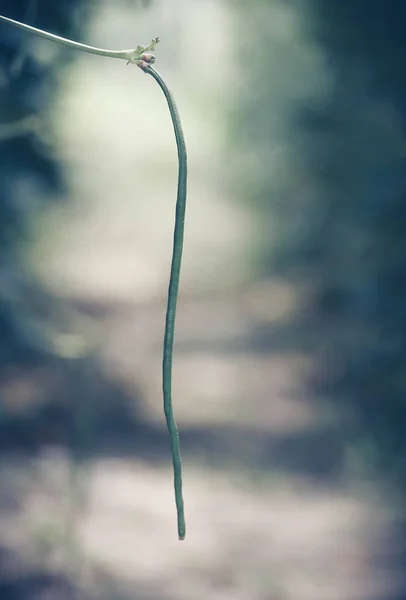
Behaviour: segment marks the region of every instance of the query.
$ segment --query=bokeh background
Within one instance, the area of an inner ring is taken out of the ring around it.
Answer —
[[[0,14],[100,47],[119,49],[145,44],[158,34],[157,66],[177,97],[189,151],[189,200],[174,363],[174,400],[183,453],[187,535],[184,543],[177,542],[169,442],[162,409],[160,365],[176,193],[176,148],[166,103],[155,81],[123,62],[77,53],[0,23],[0,592],[1,600],[117,599],[164,600],[404,600],[406,456],[406,149],[405,2],[401,0],[252,0],[248,3],[229,0],[58,0],[0,0]]]

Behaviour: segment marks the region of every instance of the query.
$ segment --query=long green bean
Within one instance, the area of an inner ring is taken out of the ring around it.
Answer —
[[[106,57],[124,59],[129,63],[137,64],[142,70],[153,77],[161,88],[166,98],[170,112],[174,129],[178,152],[178,184],[172,260],[169,285],[165,326],[162,370],[163,380],[164,411],[170,438],[174,472],[175,501],[177,510],[178,536],[181,541],[185,539],[185,527],[184,506],[182,490],[182,467],[178,432],[172,405],[172,372],[174,333],[184,234],[184,225],[187,189],[187,156],[185,142],[182,127],[174,97],[160,75],[152,66],[155,60],[155,55],[148,53],[154,49],[160,38],[155,38],[148,46],[139,46],[135,49],[113,51],[99,48],[76,42],[0,15],[0,20],[11,24],[36,35],[74,49]]]

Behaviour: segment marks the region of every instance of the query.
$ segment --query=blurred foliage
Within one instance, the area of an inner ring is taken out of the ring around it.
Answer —
[[[94,430],[93,398],[98,400],[98,419],[105,444],[107,435],[114,438],[117,427],[124,425],[133,432],[133,397],[126,396],[118,385],[104,377],[90,356],[70,356],[55,345],[55,332],[49,336],[49,323],[64,328],[69,327],[69,310],[27,272],[22,259],[24,252],[30,252],[30,221],[51,202],[67,197],[63,169],[52,146],[52,130],[48,115],[61,71],[77,56],[60,46],[40,42],[47,52],[38,52],[38,39],[7,24],[0,23],[0,322],[0,454],[25,452],[31,456],[45,446],[61,445],[68,449],[75,464],[90,456],[93,444],[98,442],[89,433]],[[61,0],[57,2],[44,2],[40,0],[0,0],[0,14],[80,41],[85,26],[97,2],[83,0]],[[33,569],[32,573],[22,559],[3,546],[0,550],[0,597],[6,600],[49,596],[60,598],[77,597],[77,591],[63,578],[52,577],[45,571]],[[0,495],[8,488],[3,474],[0,483]]]
[[[406,83],[403,52],[406,48],[406,4],[402,1],[353,0],[348,2],[310,0],[306,2],[254,2],[246,13],[248,25],[244,43],[250,47],[249,30],[261,41],[261,49],[245,76],[247,85],[238,116],[245,157],[253,174],[246,191],[261,217],[263,232],[261,249],[264,274],[282,276],[306,289],[306,305],[295,321],[298,333],[296,347],[307,347],[311,336],[319,367],[311,389],[351,418],[347,442],[358,447],[366,467],[387,480],[397,481],[399,489],[406,493],[406,302],[406,238],[403,230],[406,220],[406,156],[405,133]]]
[[[40,54],[29,51],[33,42],[32,37],[9,25],[0,23],[0,245],[1,249],[0,274],[0,369],[10,364],[29,364],[38,360],[44,353],[44,340],[40,339],[40,332],[31,325],[32,317],[37,311],[47,314],[52,304],[52,299],[24,271],[19,256],[22,243],[29,244],[28,227],[29,221],[37,211],[46,209],[46,203],[59,197],[64,188],[63,174],[51,146],[46,144],[44,135],[50,127],[47,116],[56,83],[56,69],[61,68],[73,54],[59,50],[52,65],[40,58]],[[31,0],[12,1],[0,0],[0,13],[67,36],[79,37],[79,24],[83,26],[88,9],[85,2],[78,0],[50,4]]]
[[[86,329],[87,320],[81,310],[62,298],[56,298],[28,273],[21,259],[30,249],[29,224],[39,211],[46,210],[47,204],[67,197],[63,169],[53,148],[46,140],[52,139],[51,124],[47,118],[60,73],[78,54],[59,45],[40,40],[51,52],[48,62],[42,53],[29,51],[39,39],[5,23],[0,23],[0,215],[0,244],[2,248],[0,265],[0,451],[22,449],[36,451],[44,444],[61,444],[70,448],[74,456],[82,454],[77,442],[94,416],[90,416],[86,407],[96,395],[101,402],[98,412],[102,421],[107,420],[112,437],[121,425],[121,433],[130,429],[132,435],[138,417],[134,408],[134,397],[128,398],[115,382],[104,376],[92,355],[94,342],[72,334],[71,327]],[[0,0],[0,13],[72,39],[82,40],[82,33],[98,3],[91,0],[77,0],[52,4],[38,0],[10,1]],[[104,419],[106,410],[111,416]],[[77,412],[76,405],[84,407]],[[83,415],[86,423],[79,422]]]
[[[406,491],[406,372],[404,368],[406,356],[406,319],[405,296],[406,240],[403,226],[406,221],[405,136],[406,78],[402,57],[406,47],[406,4],[400,0],[387,2],[359,0],[351,3],[315,2],[316,15],[314,33],[324,46],[328,61],[335,74],[336,85],[328,105],[317,111],[307,128],[316,131],[317,137],[327,134],[330,139],[328,147],[316,140],[308,146],[312,169],[331,192],[324,195],[324,233],[321,244],[313,250],[314,261],[321,278],[317,287],[316,310],[322,317],[321,328],[326,323],[333,323],[329,361],[340,364],[335,377],[326,380],[322,389],[338,402],[347,402],[355,413],[365,441],[370,449],[370,465],[384,474],[385,479],[399,482],[402,491]]]

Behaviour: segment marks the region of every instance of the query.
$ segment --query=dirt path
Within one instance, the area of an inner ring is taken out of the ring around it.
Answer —
[[[100,324],[105,340],[101,357],[110,373],[131,393],[132,387],[143,390],[137,411],[153,429],[150,445],[142,440],[125,454],[98,456],[88,476],[89,506],[78,524],[78,534],[88,567],[85,578],[88,590],[100,598],[252,600],[371,600],[389,596],[398,584],[395,575],[384,564],[389,550],[381,547],[388,520],[375,499],[373,488],[354,484],[342,477],[342,450],[330,417],[303,394],[302,379],[310,359],[287,351],[258,352],[251,334],[260,318],[245,295],[239,299],[184,300],[180,308],[174,388],[184,454],[185,490],[188,527],[186,543],[177,542],[171,468],[160,402],[160,374],[162,307],[111,310]],[[51,451],[30,462],[3,462],[3,493],[21,502],[21,511],[5,510],[1,518],[2,538],[29,560],[37,559],[55,569],[62,561],[60,525],[65,522],[67,465],[64,454]]]

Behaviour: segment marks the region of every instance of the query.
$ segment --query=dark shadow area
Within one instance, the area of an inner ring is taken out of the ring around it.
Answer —
[[[315,2],[318,16],[314,30],[316,37],[322,42],[336,75],[337,85],[329,104],[311,118],[302,119],[302,125],[309,133],[310,167],[317,177],[324,177],[328,191],[320,208],[324,213],[323,229],[315,235],[310,260],[319,275],[315,298],[314,311],[319,323],[314,319],[321,342],[325,341],[323,326],[329,324],[329,352],[324,359],[328,372],[328,361],[341,364],[334,377],[321,378],[319,390],[335,403],[346,403],[354,411],[360,437],[367,440],[373,450],[377,474],[394,475],[394,483],[401,494],[406,493],[406,407],[405,398],[406,322],[405,295],[406,239],[404,233],[406,218],[406,157],[405,150],[406,80],[404,65],[406,53],[406,4],[400,1],[382,2],[360,0],[352,3]],[[328,150],[317,141],[321,132],[330,141]]]
[[[68,579],[64,574],[30,565],[28,562],[24,561],[10,549],[0,546],[0,599],[5,600],[130,600],[134,598],[144,598],[160,600],[168,595],[163,596],[162,590],[155,590],[142,583],[135,586],[120,584],[116,578],[103,569],[98,569],[92,576],[92,590],[84,589],[76,582]]]
[[[0,424],[0,456],[6,457],[9,452],[31,457],[47,448],[61,447],[84,459],[107,457],[137,457],[152,463],[170,462],[170,449],[169,438],[163,416],[161,425],[154,425],[139,414],[137,408],[140,404],[135,395],[126,394],[121,383],[108,378],[94,363],[80,363],[73,367],[59,366],[59,377],[53,380],[54,392],[42,388],[41,401],[17,414],[4,410]],[[328,425],[291,434],[272,434],[265,428],[262,432],[256,427],[211,425],[181,427],[182,451],[186,459],[201,458],[214,466],[231,462],[244,468],[275,468],[317,479],[327,478],[331,480],[340,476],[343,465],[344,442],[341,428],[338,432],[336,425]],[[52,372],[54,376],[58,368],[53,364]],[[22,373],[17,373],[17,379],[22,378]],[[322,454],[317,450],[323,446]]]
[[[79,597],[72,583],[68,581],[64,575],[56,573],[52,573],[46,569],[41,569],[29,565],[10,549],[0,545],[0,598],[3,600],[47,600],[51,598],[54,600],[75,600]],[[82,599],[86,597],[81,594]]]

